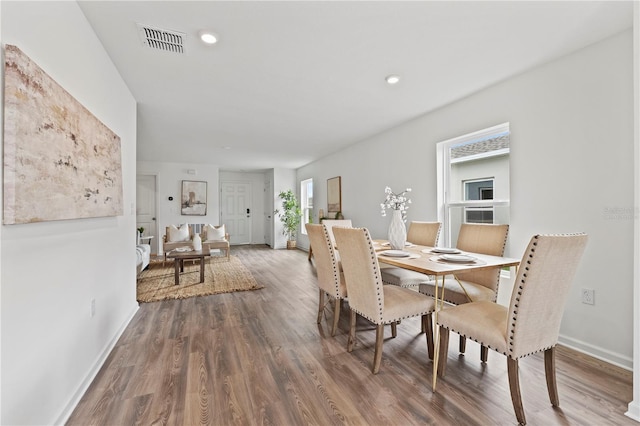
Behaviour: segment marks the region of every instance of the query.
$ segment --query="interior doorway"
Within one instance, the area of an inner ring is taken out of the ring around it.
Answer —
[[[149,243],[151,247],[151,254],[157,254],[159,245],[158,238],[156,215],[156,175],[137,175],[136,184],[136,228],[144,227],[143,236],[147,237],[143,243]]]

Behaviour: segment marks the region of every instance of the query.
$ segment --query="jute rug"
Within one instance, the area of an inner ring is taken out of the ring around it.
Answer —
[[[200,284],[199,259],[194,263],[185,260],[184,272],[180,274],[180,284],[175,286],[175,272],[173,260],[168,260],[163,268],[162,261],[152,262],[139,276],[137,282],[137,302],[151,302],[165,300],[177,299],[240,291],[257,290],[265,287],[258,284],[249,271],[236,256],[232,256],[228,262],[225,257],[214,257],[205,259],[205,281]]]

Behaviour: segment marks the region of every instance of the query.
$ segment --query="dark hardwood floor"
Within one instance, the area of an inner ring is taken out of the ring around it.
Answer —
[[[428,359],[424,335],[417,319],[405,320],[399,325],[397,338],[385,337],[382,365],[378,376],[371,373],[375,335],[374,327],[363,321],[358,323],[357,343],[352,354],[346,351],[349,316],[345,307],[336,337],[329,337],[331,311],[320,325],[316,324],[317,290],[313,267],[305,252],[297,250],[272,250],[264,246],[232,247],[231,252],[246,264],[265,289],[181,300],[143,304],[109,356],[101,370],[68,421],[67,425],[303,425],[384,425],[434,424],[439,425],[511,425],[517,423],[511,403],[504,356],[491,351],[486,365],[479,362],[479,345],[468,341],[466,355],[457,354],[457,337],[450,340],[447,376],[439,381],[436,393],[431,390],[432,364]],[[556,355],[560,408],[550,406],[545,381],[542,355],[531,356],[520,361],[521,390],[528,425],[637,425],[623,414],[632,398],[632,376],[629,372],[561,347]]]

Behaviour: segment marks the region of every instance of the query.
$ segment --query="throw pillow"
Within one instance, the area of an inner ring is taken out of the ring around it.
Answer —
[[[224,240],[225,238],[225,227],[226,226],[222,225],[218,227],[217,228],[212,225],[206,225],[206,240]]]
[[[183,224],[178,228],[172,224],[168,230],[168,242],[177,242],[190,241],[190,235],[189,228],[187,224]]]

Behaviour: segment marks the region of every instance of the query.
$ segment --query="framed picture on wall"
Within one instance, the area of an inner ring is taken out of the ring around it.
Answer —
[[[181,208],[181,215],[193,215],[202,216],[206,215],[207,207],[207,181],[191,181],[183,180],[182,183]]]
[[[342,211],[341,204],[341,177],[339,176],[327,180],[327,209],[329,213],[336,213]]]

